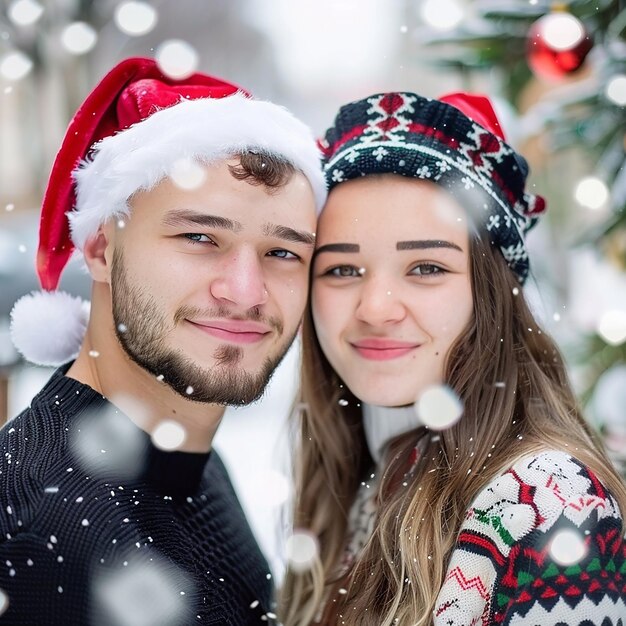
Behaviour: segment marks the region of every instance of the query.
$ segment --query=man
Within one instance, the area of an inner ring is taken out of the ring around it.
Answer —
[[[63,364],[27,409],[0,432],[2,509],[0,513],[0,588],[6,609],[1,624],[104,624],[108,625],[255,624],[272,622],[271,576],[246,521],[221,461],[209,450],[226,405],[248,404],[258,398],[295,336],[305,304],[316,217],[325,195],[315,143],[308,129],[280,107],[249,98],[232,85],[198,73],[182,81],[168,78],[148,59],[127,59],[111,71],[92,92],[71,122],[51,175],[42,209],[38,271],[45,293],[24,298],[12,312],[14,341],[30,361]],[[93,281],[90,313],[76,298],[54,291],[74,246],[80,251]]]

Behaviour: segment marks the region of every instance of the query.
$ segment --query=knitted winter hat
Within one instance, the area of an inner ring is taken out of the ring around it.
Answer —
[[[231,83],[198,72],[180,81],[163,74],[151,58],[130,58],[115,66],[90,93],[71,121],[53,167],[42,205],[37,270],[44,292],[36,292],[19,300],[11,313],[12,338],[17,348],[28,361],[43,365],[57,365],[70,360],[78,354],[88,320],[88,306],[80,300],[56,290],[62,272],[75,248],[81,250],[89,237],[111,218],[129,215],[128,199],[138,190],[150,190],[169,174],[171,168],[180,159],[196,159],[204,163],[211,163],[245,151],[258,151],[284,158],[305,175],[313,188],[318,212],[326,199],[326,187],[320,165],[320,154],[310,130],[283,108],[271,103],[252,99],[247,93]]]
[[[529,169],[525,159],[507,144],[494,110],[486,97],[460,93],[433,100],[411,93],[382,93],[343,106],[321,144],[324,155],[324,169],[329,189],[344,181],[372,174],[389,173],[433,181],[453,194],[464,207],[472,209],[504,256],[509,266],[523,285],[529,271],[529,261],[523,238],[545,208],[545,199],[524,190]]]

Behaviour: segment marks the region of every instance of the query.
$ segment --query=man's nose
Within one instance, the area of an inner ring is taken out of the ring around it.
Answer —
[[[268,299],[268,292],[266,288],[262,263],[255,250],[248,249],[239,249],[228,256],[220,265],[219,275],[212,280],[210,290],[213,297],[220,302],[226,302],[246,310],[266,303]]]

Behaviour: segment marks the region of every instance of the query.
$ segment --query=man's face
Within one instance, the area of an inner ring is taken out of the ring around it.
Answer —
[[[236,180],[228,170],[229,161],[207,167],[203,185],[191,191],[180,190],[168,178],[149,192],[138,192],[131,200],[131,218],[111,225],[115,243],[112,256],[111,287],[114,329],[123,348],[131,359],[185,397],[203,402],[240,405],[254,401],[261,395],[271,375],[289,347],[297,331],[305,305],[316,218],[313,193],[307,180],[299,172],[283,187],[269,191],[263,186]]]

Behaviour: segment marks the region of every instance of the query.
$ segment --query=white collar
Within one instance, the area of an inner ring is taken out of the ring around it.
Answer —
[[[386,446],[390,440],[398,436],[416,428],[423,424],[417,414],[414,405],[399,407],[384,407],[362,403],[363,424],[367,443],[372,457],[378,465],[380,463]]]

